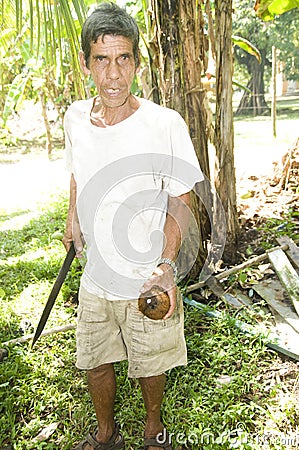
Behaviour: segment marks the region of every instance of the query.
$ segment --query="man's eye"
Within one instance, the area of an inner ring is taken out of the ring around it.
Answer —
[[[97,56],[96,59],[98,61],[104,61],[105,59],[105,57],[103,56]]]
[[[130,55],[126,54],[122,55],[121,56],[119,59],[119,62],[123,64],[124,63],[128,62],[130,58]]]

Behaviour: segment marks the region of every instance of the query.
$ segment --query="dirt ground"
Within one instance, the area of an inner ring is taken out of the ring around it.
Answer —
[[[51,124],[54,141],[56,148],[50,160],[45,149],[45,131],[39,105],[34,105],[30,102],[26,102],[25,106],[18,115],[8,121],[8,127],[11,133],[7,139],[0,141],[0,188],[2,193],[0,203],[0,210],[10,213],[18,209],[23,210],[31,210],[37,205],[47,201],[51,197],[56,195],[62,190],[67,190],[69,185],[69,175],[64,168],[63,153],[63,136],[61,124],[55,120],[57,116],[53,116]]]

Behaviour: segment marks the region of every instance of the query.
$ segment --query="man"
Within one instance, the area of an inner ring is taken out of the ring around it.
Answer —
[[[69,209],[64,240],[67,250],[73,240],[79,259],[86,242],[87,260],[80,286],[77,335],[77,367],[87,370],[88,385],[98,421],[98,428],[78,445],[75,449],[120,449],[124,447],[124,440],[114,419],[114,406],[116,387],[114,362],[128,359],[128,376],[139,379],[147,415],[144,433],[144,446],[145,450],[172,449],[171,442],[161,422],[160,415],[166,377],[165,372],[174,367],[186,364],[186,347],[184,339],[182,299],[177,295],[175,263],[188,220],[190,191],[195,183],[203,179],[185,123],[178,113],[132,95],[130,89],[139,64],[139,34],[137,24],[124,10],[113,4],[103,3],[87,18],[82,31],[82,49],[79,56],[83,73],[93,78],[98,94],[95,98],[74,102],[65,115],[66,159],[71,175]],[[155,321],[144,316],[138,309],[138,296],[156,285],[170,297],[170,307],[163,319]]]

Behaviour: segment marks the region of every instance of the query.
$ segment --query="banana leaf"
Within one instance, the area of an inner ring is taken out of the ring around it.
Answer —
[[[257,14],[262,20],[266,21],[273,20],[276,15],[280,15],[288,11],[299,7],[299,0],[256,0],[254,8]]]

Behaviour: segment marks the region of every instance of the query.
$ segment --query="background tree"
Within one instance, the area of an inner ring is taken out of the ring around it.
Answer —
[[[1,54],[1,97],[0,101],[3,106],[2,122],[4,126],[12,111],[17,111],[21,104],[24,97],[35,100],[40,100],[46,131],[48,153],[50,154],[52,148],[50,127],[47,115],[47,104],[49,100],[56,109],[59,115],[62,116],[68,104],[75,98],[82,98],[86,95],[83,80],[78,60],[79,31],[87,12],[86,5],[83,0],[66,1],[48,0],[34,3],[28,0],[19,1],[1,2],[0,8],[1,22],[0,40]],[[9,71],[4,70],[10,64]],[[17,61],[16,65],[10,63]]]
[[[289,79],[296,77],[295,71],[296,63],[298,60],[298,22],[298,10],[294,10],[277,17],[272,22],[263,22],[255,13],[253,7],[252,0],[235,0],[234,4],[233,25],[233,33],[249,40],[259,49],[261,56],[260,62],[253,56],[243,51],[241,48],[235,47],[234,55],[236,64],[245,66],[249,77],[247,84],[249,91],[245,90],[237,110],[237,114],[249,113],[253,115],[265,114],[269,112],[269,108],[265,98],[265,74],[270,79],[271,56],[272,46],[275,45],[280,52],[278,58],[286,64],[286,73]]]
[[[215,22],[216,48],[216,108],[215,127],[216,169],[215,180],[216,188],[221,200],[224,209],[226,213],[226,237],[227,241],[225,249],[227,259],[232,262],[235,261],[237,246],[239,229],[237,211],[236,186],[234,156],[233,108],[232,107],[232,77],[233,71],[232,48],[232,0],[215,0]],[[220,214],[216,209],[216,216]]]

